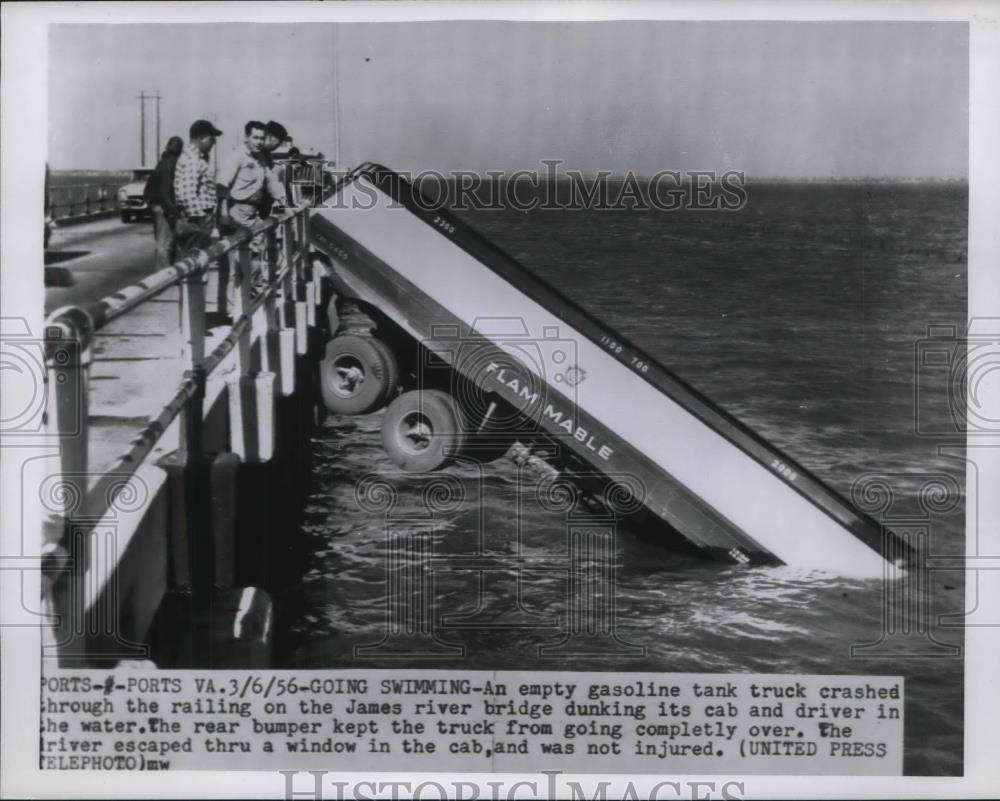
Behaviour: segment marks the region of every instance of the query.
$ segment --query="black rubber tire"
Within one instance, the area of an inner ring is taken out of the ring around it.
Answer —
[[[403,393],[388,406],[382,421],[382,439],[385,450],[395,464],[403,470],[409,472],[428,472],[438,469],[448,461],[451,455],[460,451],[464,443],[464,434],[460,412],[453,398],[445,392],[434,390],[414,390]]]
[[[327,306],[326,312],[330,335],[335,336],[340,326],[341,321],[339,312],[337,308],[337,296],[332,296]]]
[[[134,219],[132,213],[122,212],[121,215],[121,219],[122,223],[131,223]]]
[[[400,372],[396,356],[392,349],[382,340],[373,336],[371,342],[381,354],[387,371],[385,383],[385,391],[383,397],[380,399],[379,406],[384,405],[393,399],[400,381]]]
[[[398,380],[398,369],[390,352],[387,363],[386,352],[374,343],[373,338],[355,335],[341,335],[327,343],[325,357],[319,366],[321,392],[326,408],[333,413],[351,415],[368,413],[382,406],[395,384],[389,382]]]

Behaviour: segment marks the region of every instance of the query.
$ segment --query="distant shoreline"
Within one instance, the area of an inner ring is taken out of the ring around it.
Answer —
[[[50,176],[75,177],[96,177],[129,175],[132,171],[127,169],[119,170],[84,170],[68,169],[64,170],[56,169],[50,169]]]
[[[968,178],[918,177],[914,178],[900,177],[786,177],[758,177],[747,174],[747,183],[769,184],[773,183],[792,184],[919,184],[968,185]],[[49,177],[87,177],[130,176],[131,169],[114,170],[52,169]],[[610,175],[605,179],[609,181],[624,181],[628,177],[624,175]],[[554,181],[559,182],[574,180],[568,176],[560,175]],[[598,179],[598,175],[582,175],[583,180],[593,181]],[[648,181],[652,176],[634,176],[641,181]],[[489,179],[484,173],[480,178]]]

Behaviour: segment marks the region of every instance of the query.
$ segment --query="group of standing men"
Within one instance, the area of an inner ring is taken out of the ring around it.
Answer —
[[[273,120],[267,123],[251,120],[244,126],[245,142],[222,160],[216,176],[210,173],[209,154],[222,132],[207,120],[197,120],[189,128],[189,143],[185,147],[180,137],[171,137],[159,162],[146,184],[144,195],[153,216],[156,245],[156,269],[161,269],[194,250],[206,247],[211,241],[213,230],[217,227],[221,236],[229,236],[270,214],[272,207],[288,205],[285,188],[277,173],[272,154],[289,136],[284,126]]]

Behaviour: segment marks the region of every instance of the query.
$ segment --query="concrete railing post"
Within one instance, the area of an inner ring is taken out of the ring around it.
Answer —
[[[294,300],[294,276],[292,270],[294,255],[293,220],[289,218],[281,222],[282,238],[282,260],[286,268],[282,281],[281,291],[282,301],[280,308],[282,323],[284,327],[294,328],[294,309],[291,304]]]
[[[307,325],[311,328],[316,325],[316,306],[319,301],[319,289],[315,279],[315,273],[310,258],[308,215],[308,208],[297,217],[299,232],[299,278],[301,282],[301,289],[298,298],[306,302],[306,311]]]
[[[231,448],[244,462],[265,462],[270,460],[274,452],[275,425],[274,402],[274,372],[258,371],[253,363],[252,344],[252,327],[247,320],[239,337],[237,356],[238,373],[228,384]],[[249,242],[240,244],[238,265],[241,306],[240,313],[245,313],[251,306],[252,275]]]
[[[285,259],[288,270],[284,289],[286,324],[295,329],[296,354],[302,356],[308,354],[308,312],[301,279],[302,271],[301,227],[299,223],[301,216],[285,221],[284,240]]]
[[[185,377],[194,381],[194,387],[182,411],[180,448],[159,460],[157,464],[167,473],[170,499],[171,517],[168,553],[171,587],[192,590],[205,580],[199,574],[199,560],[196,555],[196,549],[207,537],[203,522],[205,515],[203,496],[206,475],[202,447],[202,427],[206,377],[204,371],[200,367],[188,370]]]
[[[82,308],[61,309],[50,316],[51,321],[46,330],[46,344],[48,395],[48,422],[51,430],[59,437],[62,476],[85,480],[88,463],[89,375],[93,326],[89,316]]]
[[[169,559],[170,584],[174,589],[192,593],[197,603],[203,605],[209,602],[217,589],[228,589],[235,585],[235,528],[238,457],[233,453],[209,454],[203,450],[203,427],[206,374],[200,366],[185,375],[195,385],[184,408],[180,448],[159,460],[158,466],[167,472],[171,511]]]
[[[193,369],[201,364],[205,357],[206,317],[206,296],[204,276],[200,274],[188,275],[182,282],[180,294],[180,308],[182,339],[182,359],[187,369]]]
[[[303,252],[307,253],[310,247],[309,220],[309,210],[307,207],[300,215],[302,235],[302,244]]]
[[[61,572],[49,585],[53,593],[51,606],[59,611],[62,622],[55,639],[63,659],[81,656],[85,651],[85,621],[87,573],[90,562],[89,536],[90,526],[77,516],[85,513],[88,484],[88,458],[89,374],[93,325],[89,316],[82,308],[70,307],[54,311],[46,328],[47,420],[49,431],[58,437],[60,457],[59,475],[50,494],[59,509],[58,519],[49,521],[51,536],[53,554],[62,554],[50,565]]]
[[[172,513],[168,551],[170,586],[187,591],[205,589],[204,565],[209,562],[199,550],[210,537],[204,523],[207,514],[204,489],[208,474],[203,448],[204,397],[207,377],[204,370],[206,326],[206,295],[203,274],[185,276],[180,287],[180,317],[182,336],[182,360],[186,368],[185,379],[193,381],[194,387],[181,413],[180,448],[159,460],[158,464],[167,474]]]
[[[270,460],[274,454],[275,424],[274,391],[275,373],[261,372],[256,374],[242,375],[229,383],[230,434],[232,450],[245,462],[265,462]]]
[[[249,241],[241,243],[238,247],[238,254],[236,274],[232,278],[238,284],[237,291],[237,305],[232,314],[234,322],[248,311],[252,301],[252,265]],[[251,327],[247,326],[239,337],[238,350],[238,361],[240,373],[245,375],[252,371],[252,332]]]
[[[269,370],[277,375],[277,389],[280,395],[287,397],[293,393],[295,388],[295,331],[283,325],[282,307],[278,302],[276,294],[278,266],[276,255],[275,230],[267,231],[266,243],[268,278],[267,283],[271,291],[265,304],[267,320],[266,345]]]

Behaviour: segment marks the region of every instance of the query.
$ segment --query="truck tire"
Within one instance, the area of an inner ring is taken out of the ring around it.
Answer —
[[[335,336],[340,326],[340,315],[337,306],[337,297],[333,295],[330,299],[326,309],[328,328],[330,334]]]
[[[398,365],[398,361],[392,349],[382,340],[374,336],[369,339],[377,350],[382,354],[387,373],[386,376],[384,393],[380,400],[378,405],[381,406],[389,402],[394,396],[400,381],[400,370]]]
[[[453,398],[445,392],[434,390],[416,390],[403,393],[388,406],[382,421],[382,437],[385,450],[395,464],[406,472],[427,472],[435,470],[446,463],[451,455],[461,450],[464,442],[464,434],[460,412]]]
[[[320,385],[325,406],[333,413],[354,415],[368,413],[382,406],[398,380],[398,369],[393,355],[387,347],[376,345],[374,338],[355,335],[341,335],[327,343],[325,357],[320,364]]]

